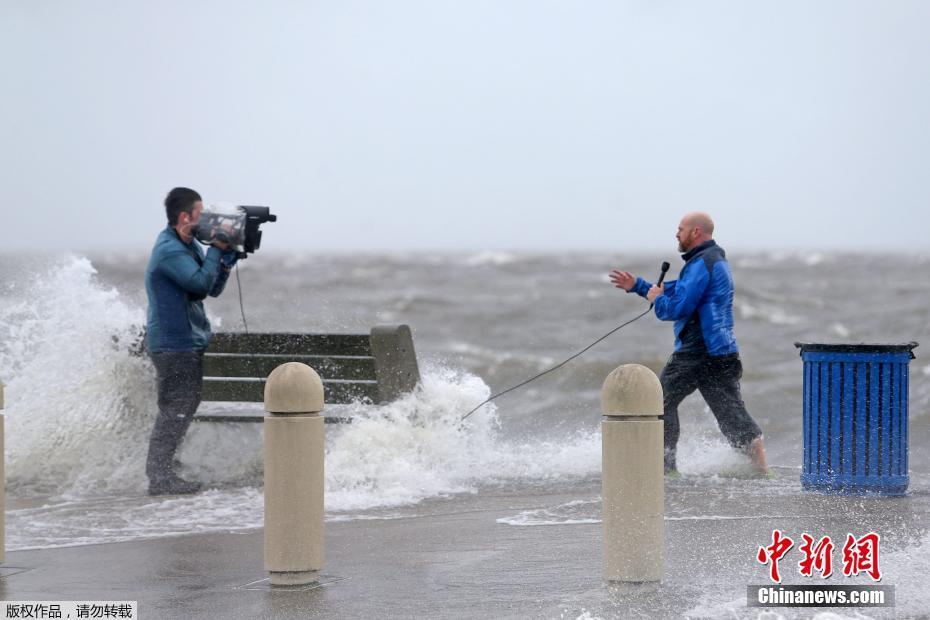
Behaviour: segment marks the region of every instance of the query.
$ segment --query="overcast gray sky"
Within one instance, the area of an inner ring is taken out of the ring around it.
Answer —
[[[173,185],[190,185],[210,201],[270,205],[280,221],[266,225],[263,248],[318,250],[598,250],[669,249],[679,217],[691,209],[709,210],[717,220],[717,239],[727,247],[925,251],[930,215],[930,1],[514,1],[500,0],[191,2],[4,0],[0,5],[0,66],[2,70],[0,188],[4,217],[3,249],[148,249],[165,220],[161,200]]]

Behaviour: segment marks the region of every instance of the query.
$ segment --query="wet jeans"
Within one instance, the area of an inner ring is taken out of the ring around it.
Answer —
[[[742,366],[738,354],[715,356],[700,354],[676,353],[671,356],[660,377],[664,395],[664,424],[665,470],[676,469],[676,448],[680,433],[678,406],[685,397],[698,389],[714,414],[721,431],[733,447],[743,450],[755,439],[763,434],[761,429],[749,414],[742,399],[739,381],[742,375]]]
[[[158,405],[158,414],[151,434],[146,467],[146,473],[150,481],[164,481],[174,477],[173,462],[174,456],[186,432],[201,401],[203,366],[203,351],[193,352],[159,352],[150,354],[156,373]]]

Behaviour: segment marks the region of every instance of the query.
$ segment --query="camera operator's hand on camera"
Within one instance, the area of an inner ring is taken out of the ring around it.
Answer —
[[[213,243],[211,245],[222,251],[226,251],[229,247],[229,242],[218,239],[214,239]]]
[[[238,255],[236,251],[232,250],[227,250],[222,253],[220,258],[220,262],[223,268],[228,271],[237,263],[238,259]]]

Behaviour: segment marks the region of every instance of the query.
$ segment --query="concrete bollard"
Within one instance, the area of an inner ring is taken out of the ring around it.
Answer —
[[[264,563],[272,586],[302,585],[315,582],[324,560],[324,419],[320,413],[324,408],[323,385],[318,373],[303,363],[289,362],[276,367],[267,378],[264,395],[265,410],[270,414],[264,418]]]
[[[643,365],[630,364],[618,367],[607,376],[602,389],[602,499],[603,565],[604,578],[609,581],[626,582],[661,582],[664,572],[664,523],[663,422],[657,417],[663,414],[663,398],[661,384],[655,374]]]

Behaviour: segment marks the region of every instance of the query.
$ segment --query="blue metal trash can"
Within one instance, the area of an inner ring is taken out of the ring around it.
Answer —
[[[903,495],[908,487],[908,366],[918,342],[904,344],[831,344],[797,343],[803,363],[803,465],[801,477],[802,488],[846,495],[874,494],[885,495]]]

